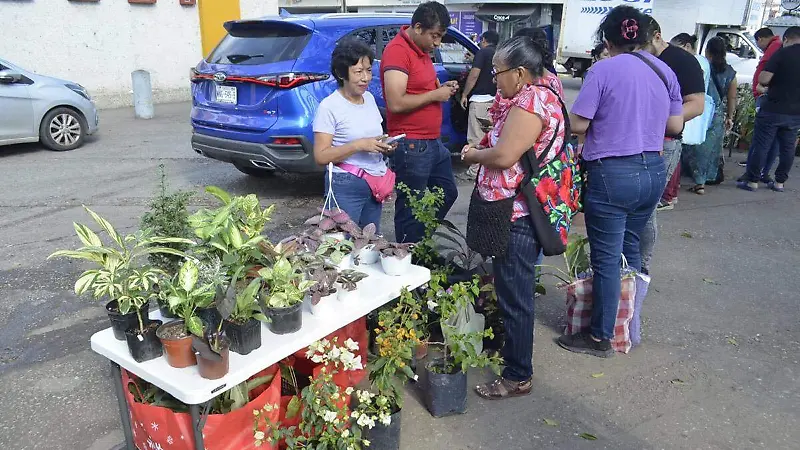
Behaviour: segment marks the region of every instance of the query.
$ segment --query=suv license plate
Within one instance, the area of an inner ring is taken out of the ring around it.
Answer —
[[[217,102],[221,103],[232,104],[237,104],[237,90],[235,86],[230,86],[216,85],[216,98]]]

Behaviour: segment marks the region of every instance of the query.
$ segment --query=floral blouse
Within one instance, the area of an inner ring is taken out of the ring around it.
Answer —
[[[494,125],[491,131],[487,133],[483,143],[486,147],[493,147],[497,144],[507,118],[514,105],[537,115],[543,122],[543,128],[533,148],[538,158],[555,136],[554,142],[545,158],[544,163],[551,161],[562,146],[564,139],[564,120],[562,107],[558,96],[548,89],[533,85],[526,85],[513,98],[500,102],[496,101],[490,109],[490,115]],[[524,180],[525,174],[522,164],[518,161],[511,168],[503,170],[487,168],[481,165],[477,178],[477,184],[478,192],[485,201],[497,201],[516,196],[513,209],[512,221],[530,214],[523,195],[519,190],[520,184]]]

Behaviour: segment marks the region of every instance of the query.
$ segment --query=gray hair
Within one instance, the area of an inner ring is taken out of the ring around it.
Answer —
[[[524,67],[535,78],[543,77],[544,68],[543,56],[545,53],[540,44],[533,39],[527,36],[516,36],[504,42],[497,48],[494,56],[494,60],[501,62],[509,68]]]

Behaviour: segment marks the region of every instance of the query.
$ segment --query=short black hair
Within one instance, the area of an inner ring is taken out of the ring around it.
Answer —
[[[681,46],[690,45],[695,50],[698,39],[696,35],[690,35],[687,33],[680,33],[671,39],[670,43]]]
[[[649,32],[655,21],[649,21],[652,19],[635,8],[626,5],[622,5],[614,8],[605,16],[598,29],[597,34],[598,41],[602,42],[604,39],[623,51],[632,51],[638,47],[647,44],[650,40],[650,34]],[[656,22],[654,26],[659,26]]]
[[[450,16],[446,7],[441,3],[434,1],[430,1],[428,2],[422,3],[418,6],[413,14],[411,23],[412,27],[419,23],[423,30],[425,30],[436,29],[434,28],[446,29],[451,25]]]
[[[343,86],[345,81],[349,80],[349,68],[357,64],[362,58],[367,57],[371,64],[374,62],[375,54],[371,47],[361,40],[356,38],[346,38],[338,42],[332,53],[331,62],[331,71],[339,86]]]
[[[789,39],[800,39],[800,27],[796,26],[791,26],[793,27],[790,27],[784,32],[783,37],[784,40]]]
[[[591,51],[591,56],[595,58],[599,58],[604,50],[606,48],[604,43],[598,43]]]
[[[481,37],[484,40],[491,45],[495,45],[496,46],[499,42],[499,34],[494,31],[491,30],[484,32]]]
[[[769,28],[765,27],[758,30],[754,33],[754,38],[758,40],[759,39],[764,38],[773,37],[774,35],[773,31]]]

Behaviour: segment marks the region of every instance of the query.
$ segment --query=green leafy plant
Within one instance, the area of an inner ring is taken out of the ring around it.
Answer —
[[[184,238],[189,239],[193,237],[192,229],[189,225],[189,217],[188,204],[194,193],[189,191],[178,191],[169,193],[165,169],[163,164],[159,164],[160,179],[159,190],[149,203],[149,210],[141,217],[140,228],[154,235]],[[149,264],[162,270],[170,277],[175,274],[178,270],[183,258],[177,255],[158,253],[148,255]],[[166,244],[165,246],[184,252],[190,248],[188,244]]]
[[[435,243],[433,236],[439,226],[440,222],[438,216],[439,211],[444,204],[444,192],[442,188],[438,187],[431,189],[426,188],[424,191],[413,190],[403,183],[398,183],[396,189],[404,195],[415,219],[424,225],[424,236],[422,240],[415,245],[413,250],[415,258],[422,264],[427,266],[434,263],[436,258]]]
[[[358,288],[357,283],[368,277],[368,275],[364,273],[354,270],[350,269],[346,269],[341,272],[338,276],[337,281],[345,291],[353,292]]]
[[[377,355],[366,363],[373,389],[377,391],[378,395],[385,397],[389,400],[388,408],[393,412],[402,408],[403,404],[403,386],[409,380],[418,378],[410,367],[415,350],[421,343],[425,325],[425,313],[422,302],[406,289],[402,289],[396,304],[392,307],[381,310],[378,314],[378,321],[375,330],[375,342],[377,346]]]
[[[436,254],[443,259],[446,264],[454,264],[463,271],[471,271],[482,265],[486,260],[479,254],[470,249],[466,242],[466,236],[456,225],[447,220],[442,220],[441,225],[438,230],[434,232],[434,237],[438,239],[434,240],[433,248]]]
[[[184,238],[160,237],[150,236],[143,231],[124,236],[120,235],[108,221],[84,206],[85,210],[103,230],[111,240],[110,245],[105,245],[97,234],[84,224],[73,223],[76,232],[83,245],[76,250],[58,250],[47,258],[64,257],[83,260],[93,263],[96,267],[83,272],[75,283],[75,293],[79,296],[91,291],[95,300],[104,297],[117,301],[118,309],[121,314],[126,314],[133,310],[137,312],[140,332],[145,332],[140,310],[155,294],[153,288],[163,274],[162,270],[142,265],[140,261],[142,257],[152,254],[167,254],[184,257],[185,253],[165,245],[183,244],[190,245],[194,242]]]
[[[271,308],[288,308],[304,301],[305,293],[314,285],[314,281],[307,280],[303,272],[295,267],[285,258],[281,258],[270,267],[263,267],[258,273],[264,283],[262,293],[263,298],[266,305]]]
[[[754,128],[756,110],[755,100],[752,93],[751,85],[746,83],[737,86],[737,103],[735,112],[733,129],[730,137],[749,144],[752,140],[752,135]],[[727,147],[734,147],[738,142],[729,142]]]
[[[185,327],[187,332],[197,336],[203,336],[203,324],[196,312],[197,307],[203,308],[207,307],[213,302],[215,293],[213,284],[198,284],[199,276],[199,270],[197,264],[193,261],[188,259],[183,262],[173,280],[165,280],[161,283],[162,287],[161,293],[165,298],[171,310],[184,320]]]
[[[236,323],[243,324],[254,318],[262,322],[268,322],[269,320],[261,311],[258,301],[258,296],[263,282],[260,278],[252,279],[241,291],[236,292],[234,307],[227,319]],[[237,283],[240,287],[245,285],[246,281],[242,280]]]
[[[335,264],[341,263],[345,256],[352,253],[354,246],[353,242],[347,239],[339,240],[329,237],[322,240],[315,252],[318,255],[330,259]]]
[[[568,238],[567,248],[564,254],[566,272],[558,267],[543,265],[538,267],[553,269],[557,272],[547,274],[555,277],[567,284],[575,282],[579,277],[579,275],[591,269],[591,264],[589,254],[589,242],[587,237],[577,234],[570,234]]]

